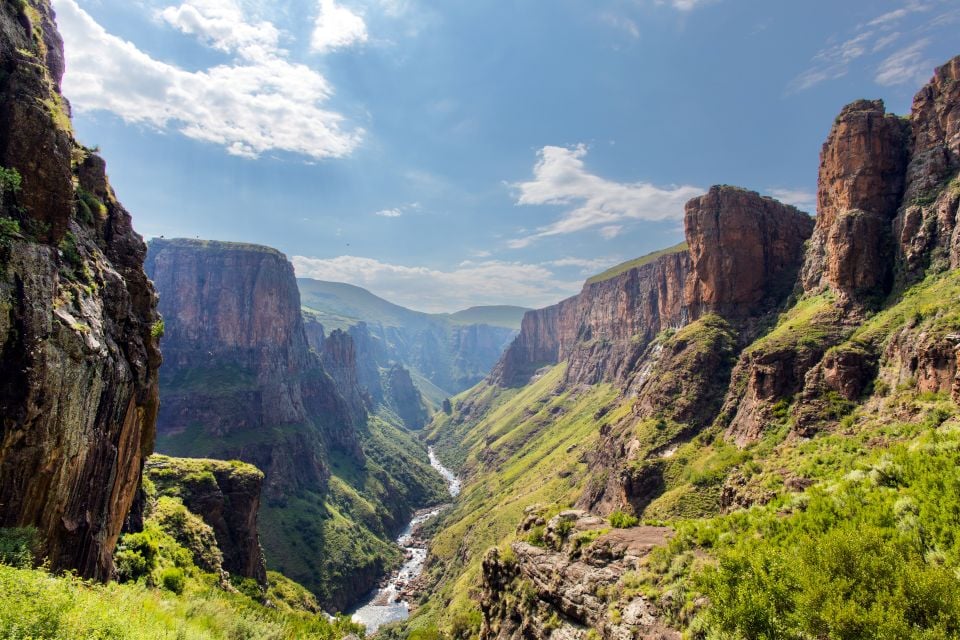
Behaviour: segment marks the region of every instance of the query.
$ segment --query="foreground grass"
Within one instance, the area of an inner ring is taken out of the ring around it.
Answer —
[[[0,565],[0,640],[151,640],[158,639],[196,640],[217,639],[277,640],[299,638],[321,640],[335,640],[358,630],[345,619],[327,620],[325,616],[265,607],[248,597],[219,588],[212,576],[189,580],[182,594],[134,583],[101,585],[89,583],[70,576],[54,577],[41,570],[23,569]]]

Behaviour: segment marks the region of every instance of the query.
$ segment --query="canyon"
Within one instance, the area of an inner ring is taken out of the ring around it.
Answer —
[[[49,2],[30,0],[0,6],[0,603],[0,623],[31,637],[175,637],[355,638],[365,630],[339,613],[363,604],[355,618],[381,638],[519,640],[956,637],[960,632],[960,518],[960,56],[937,68],[905,117],[890,114],[881,100],[858,100],[841,109],[821,147],[816,217],[748,189],[720,184],[685,204],[682,243],[622,264],[586,280],[579,294],[545,308],[477,307],[451,314],[424,314],[400,307],[352,285],[299,279],[284,253],[262,245],[198,239],[141,239],[110,185],[102,157],[75,141],[61,84],[65,62]]]

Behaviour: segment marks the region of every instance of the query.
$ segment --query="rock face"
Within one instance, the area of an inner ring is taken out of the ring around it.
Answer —
[[[569,361],[568,380],[589,384],[622,376],[630,354],[640,345],[645,345],[662,329],[682,323],[684,318],[684,288],[690,265],[689,256],[683,251],[667,255],[603,281],[587,283],[580,294],[547,308],[529,312],[524,316],[520,333],[505,353],[491,375],[492,381],[507,386],[522,386],[541,367]]]
[[[62,45],[48,1],[33,0],[23,3],[3,3],[0,18],[0,165],[22,178],[19,188],[8,170],[0,188],[0,422],[0,526],[36,526],[43,544],[42,552],[54,570],[75,570],[86,578],[107,579],[113,573],[112,552],[138,488],[143,458],[152,450],[157,402],[157,370],[161,362],[154,328],[157,318],[155,293],[142,268],[146,247],[107,182],[104,161],[73,141],[68,104],[58,91],[63,68]]]
[[[223,569],[232,574],[254,579],[265,589],[267,583],[266,568],[257,528],[263,474],[252,465],[214,460],[172,458],[155,454],[145,464],[145,475],[155,486],[158,494],[179,497],[186,508],[203,519],[213,530],[217,545],[223,555]]]
[[[835,122],[821,153],[818,199],[818,219],[810,253],[803,274],[804,286],[809,292],[827,284],[841,292],[866,294],[883,292],[890,284],[893,248],[891,225],[903,193],[909,135],[906,124],[897,116],[885,113],[884,102],[860,100],[845,107]]]
[[[813,231],[814,219],[794,208],[751,192],[731,187],[713,187],[708,194],[687,203],[684,224],[691,262],[691,271],[686,283],[685,299],[691,320],[709,313],[735,318],[758,314],[780,304],[793,288],[798,269],[803,259],[804,243]]]
[[[607,524],[604,520],[581,511],[566,511],[546,522],[538,513],[530,513],[520,528],[520,533],[528,535],[535,527],[544,532],[539,547],[524,541],[512,544],[513,559],[504,559],[497,549],[492,549],[483,560],[483,586],[480,605],[483,618],[480,637],[486,640],[495,638],[499,640],[565,638],[585,640],[595,634],[604,639],[680,640],[679,633],[660,624],[657,606],[642,596],[618,598],[624,576],[640,567],[641,561],[653,547],[665,543],[671,535],[669,528],[641,527],[594,535]]]
[[[260,246],[195,240],[152,240],[146,266],[161,295],[159,309],[165,320],[165,365],[161,373],[162,404],[157,423],[160,451],[177,455],[199,455],[247,461],[266,471],[267,495],[281,496],[293,489],[322,487],[329,474],[323,452],[335,446],[362,460],[356,430],[359,408],[344,398],[307,342],[292,266],[280,252]],[[348,340],[331,342],[329,351],[353,350]]]
[[[599,282],[589,281],[580,294],[551,307],[525,314],[520,333],[495,369],[491,380],[507,386],[524,385],[538,368],[567,360],[569,381],[590,385],[602,380],[627,381],[652,339],[663,329],[678,328],[706,314],[717,313],[727,318],[743,320],[753,318],[781,304],[790,292],[803,258],[803,246],[812,231],[813,221],[805,213],[753,192],[725,186],[712,188],[708,194],[687,203],[685,219],[686,246]]]

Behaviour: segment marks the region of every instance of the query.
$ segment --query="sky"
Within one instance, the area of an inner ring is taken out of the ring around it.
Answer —
[[[952,0],[368,0],[53,0],[65,46],[67,70],[63,85],[80,142],[101,149],[115,190],[144,237],[195,237],[266,244],[287,253],[300,276],[356,284],[397,303],[423,311],[452,311],[481,303],[543,307],[577,292],[588,275],[682,240],[683,205],[715,184],[734,184],[779,198],[813,214],[819,150],[840,107],[858,98],[883,98],[889,111],[907,114],[915,92],[931,77],[934,68],[960,52],[960,3]]]

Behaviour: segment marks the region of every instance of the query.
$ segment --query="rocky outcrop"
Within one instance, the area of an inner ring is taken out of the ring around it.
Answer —
[[[280,252],[261,246],[209,241],[156,239],[151,242],[146,267],[160,294],[160,309],[165,321],[165,365],[161,373],[162,404],[158,419],[158,451],[175,455],[195,455],[244,460],[266,471],[266,495],[279,497],[299,488],[322,488],[329,472],[323,459],[331,446],[363,460],[355,429],[361,408],[350,405],[322,365],[319,356],[308,348],[292,266]]]
[[[929,269],[940,270],[960,267],[960,233],[957,222],[960,215],[960,92],[960,55],[936,70],[934,77],[914,98],[910,122],[912,144],[905,178],[906,186],[904,195],[894,226],[897,250],[899,276],[906,283],[915,280]]]
[[[794,287],[797,273],[803,260],[804,244],[813,231],[814,221],[810,216],[792,207],[756,193],[733,187],[714,187],[705,195],[687,202],[684,223],[691,261],[690,274],[686,283],[685,299],[691,320],[712,313],[729,318],[756,316],[781,304]]]
[[[217,545],[223,556],[222,568],[231,574],[254,579],[265,589],[267,582],[266,569],[263,552],[260,545],[257,525],[263,474],[253,466],[236,461],[232,462],[205,459],[182,459],[154,454],[145,464],[145,475],[153,484],[158,495],[165,495],[180,498],[186,508],[198,516],[213,529]]]
[[[370,403],[369,397],[364,397],[358,379],[357,356],[353,339],[347,334],[341,330],[335,330],[323,340],[322,351],[322,360],[324,368],[334,380],[337,390],[346,402],[351,413],[351,419],[358,424],[363,420]]]
[[[895,115],[887,114],[882,101],[860,100],[845,107],[836,120],[821,153],[818,195],[818,218],[803,276],[803,283],[808,292],[827,285],[844,294],[883,294],[889,286],[892,275],[893,242],[891,225],[903,193],[908,141],[907,124]]]
[[[0,186],[0,450],[0,526],[34,526],[39,530],[43,554],[54,570],[75,570],[86,578],[108,579],[113,573],[112,553],[139,485],[143,457],[152,450],[157,407],[158,331],[155,293],[143,270],[145,246],[109,185],[103,160],[73,141],[68,104],[59,92],[64,57],[49,3],[44,0],[4,3],[0,11],[0,164],[4,169]]]
[[[388,390],[387,395],[389,399],[388,406],[393,409],[406,427],[415,430],[423,428],[429,419],[429,414],[419,390],[415,386],[408,370],[399,365],[395,365],[385,373],[385,385]]]
[[[639,527],[610,531],[606,521],[582,511],[566,511],[546,522],[537,512],[529,513],[519,532],[537,544],[524,541],[511,544],[512,557],[505,557],[496,549],[489,550],[483,561],[483,585],[480,606],[483,617],[480,638],[504,640],[565,638],[585,640],[595,635],[605,639],[679,640],[680,633],[663,624],[661,612],[654,602],[623,588],[624,577],[639,569],[643,558],[655,547],[668,541],[672,531],[659,527]]]

